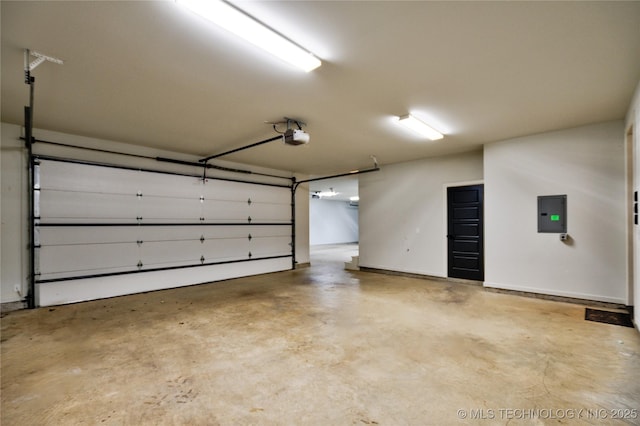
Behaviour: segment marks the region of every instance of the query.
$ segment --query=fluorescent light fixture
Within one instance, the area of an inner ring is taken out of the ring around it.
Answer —
[[[407,128],[431,140],[437,140],[443,138],[443,134],[437,131],[425,123],[410,114],[404,116],[398,117],[398,122]]]
[[[323,191],[318,193],[318,195],[321,197],[319,198],[328,197],[333,197],[338,195],[339,193],[334,191],[333,189],[330,189],[330,191]]]
[[[350,199],[350,201],[355,202],[359,201],[359,196],[351,196]]]
[[[311,194],[313,198],[317,198],[321,199],[327,197],[333,197],[338,195],[341,193],[334,191],[333,187],[332,189],[331,187],[329,191],[315,191],[315,192]]]
[[[251,43],[278,57],[288,63],[308,72],[320,66],[322,62],[311,53],[292,42],[225,1],[215,0],[176,0],[176,3],[181,4],[191,11],[246,40]]]

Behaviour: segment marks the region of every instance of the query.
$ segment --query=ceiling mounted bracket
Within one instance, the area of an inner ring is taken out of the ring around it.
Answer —
[[[300,131],[301,129],[302,131],[302,126],[306,126],[306,123],[303,122],[299,120],[290,118],[288,117],[284,117],[284,118],[286,121],[287,126],[287,130],[289,130],[291,126],[292,123],[295,123]]]
[[[277,129],[277,125],[282,124],[286,124],[286,130],[291,130],[292,123],[297,126],[298,130],[302,130],[302,126],[306,126],[307,124],[300,120],[288,117],[283,117],[283,120],[277,121],[266,121],[264,123],[273,125],[273,129],[278,133],[282,134],[286,133]]]

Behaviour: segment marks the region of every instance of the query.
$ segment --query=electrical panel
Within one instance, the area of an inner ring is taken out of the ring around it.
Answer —
[[[550,196],[538,196],[538,233],[567,233],[567,195],[552,195]]]

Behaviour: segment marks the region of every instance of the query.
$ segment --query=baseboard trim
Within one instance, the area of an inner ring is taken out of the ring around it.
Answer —
[[[507,294],[531,298],[583,305],[587,306],[608,308],[611,309],[622,309],[628,311],[632,311],[633,307],[619,303],[572,297],[547,294],[521,290],[509,289],[501,287],[489,286],[485,283],[478,281],[460,279],[422,274],[412,273],[360,266],[360,271],[389,275],[398,276],[450,283],[457,283],[481,287],[485,291],[495,293]]]
[[[591,303],[603,303],[609,306],[615,305],[620,306],[625,306],[625,301],[621,299],[593,294],[589,294],[561,291],[556,291],[549,289],[541,289],[522,286],[516,286],[507,284],[484,281],[484,287],[496,289],[527,293],[540,294],[563,298],[573,301],[585,300]]]
[[[360,266],[360,270],[364,272],[369,272],[397,276],[402,276],[412,278],[422,279],[443,282],[452,282],[482,287],[483,283],[481,281],[477,281],[464,279],[453,278],[423,274],[413,273],[398,271],[383,269]]]
[[[622,309],[628,311],[630,307],[623,304],[611,302],[606,302],[595,300],[555,295],[508,289],[492,287],[484,287],[485,291],[489,292],[514,295],[531,298],[583,305],[586,306],[607,308],[610,309]]]

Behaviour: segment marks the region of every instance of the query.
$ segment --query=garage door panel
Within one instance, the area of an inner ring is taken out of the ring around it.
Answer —
[[[125,194],[135,194],[135,183],[139,178],[142,172],[138,171],[119,169],[114,174],[114,169],[106,167],[97,167],[93,165],[41,160],[39,167],[40,185],[43,190],[52,189],[79,192],[108,193]]]
[[[142,194],[142,198],[155,196],[199,199],[205,190],[205,186],[200,178],[188,176],[170,175],[169,174],[141,172],[137,177],[135,183],[135,191]]]
[[[207,222],[220,222],[241,223],[248,222],[248,219],[251,214],[250,205],[244,201],[240,201],[220,200],[220,201],[205,199],[202,205],[202,215]]]
[[[266,256],[288,254],[291,250],[291,236],[285,236],[283,237],[264,237],[251,239],[250,251],[255,255]]]
[[[140,245],[140,257],[144,265],[151,264],[156,264],[160,263],[165,264],[173,261],[178,262],[189,261],[194,264],[198,264],[201,254],[201,242],[193,240],[191,241],[177,241],[145,242]]]
[[[172,197],[142,196],[140,202],[140,207],[139,211],[144,223],[153,222],[189,222],[198,223],[202,214],[202,206],[199,200],[195,198],[189,199]]]
[[[260,205],[252,205],[251,215],[257,222],[289,222],[291,214],[291,205],[269,204],[262,204]]]
[[[134,222],[137,215],[138,204],[134,194],[93,193],[87,192],[53,191],[41,190],[39,200],[40,217],[43,222],[59,223],[64,221],[75,222],[102,222],[106,223],[117,222]]]
[[[214,240],[207,240],[201,246],[201,251],[207,262],[225,261],[231,259],[243,259],[248,258],[248,254],[250,250],[249,239],[238,238],[236,239]]]
[[[50,273],[64,273],[69,276],[78,275],[83,275],[100,272],[108,271],[115,268],[135,269],[139,259],[139,253],[138,246],[134,243],[104,243],[102,244],[86,244],[55,246],[42,246],[39,250],[39,270],[41,275],[46,275]]]
[[[39,244],[44,246],[55,245],[84,244],[109,243],[134,243],[138,240],[136,228],[115,226],[103,227],[88,227],[80,226],[74,227],[72,231],[66,227],[59,227],[43,226],[38,228],[39,237]]]
[[[226,280],[230,269],[210,265],[240,262],[252,262],[232,269],[236,277],[259,272],[260,267],[252,267],[254,258],[265,257],[291,256],[291,190],[287,187],[276,187],[211,178],[203,182],[201,178],[91,164],[80,164],[61,160],[41,158],[35,172],[37,187],[35,193],[36,211],[41,216],[32,224],[35,235],[36,283],[39,291],[60,281],[77,280],[85,285],[116,275],[126,283],[131,277],[178,269],[203,267],[208,271],[205,281],[219,280],[216,270],[223,271]],[[68,289],[68,294],[56,294],[56,300],[78,301],[72,290],[78,286],[61,286]],[[288,269],[291,260],[276,263],[278,270]],[[273,263],[256,263],[264,266],[266,272],[273,272]],[[109,294],[108,288],[98,292],[102,298]],[[155,283],[149,282],[144,288],[153,289]],[[279,225],[258,225],[262,222],[283,224]],[[198,282],[203,282],[203,276],[198,275]]]

